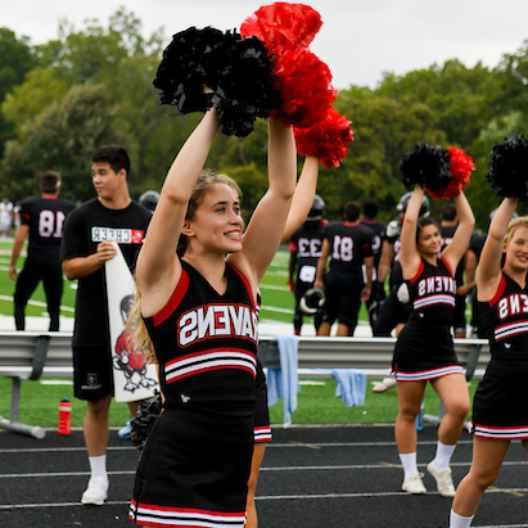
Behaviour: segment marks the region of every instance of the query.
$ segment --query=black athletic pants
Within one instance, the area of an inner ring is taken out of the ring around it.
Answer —
[[[26,306],[31,296],[36,289],[40,281],[42,281],[46,299],[48,313],[50,318],[49,331],[59,331],[59,325],[60,307],[63,290],[63,278],[61,265],[59,260],[55,258],[41,259],[28,257],[17,279],[14,294],[14,307],[15,325],[17,330],[25,330],[25,312]]]

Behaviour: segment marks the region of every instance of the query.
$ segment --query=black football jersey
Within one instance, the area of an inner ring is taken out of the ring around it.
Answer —
[[[329,272],[348,275],[362,275],[363,258],[372,256],[372,231],[358,223],[353,223],[342,221],[329,224],[326,228],[325,233],[325,238],[328,242],[330,247],[330,259]]]
[[[182,260],[182,275],[176,288],[165,307],[152,317],[144,318],[159,364],[161,387],[165,396],[167,407],[184,405],[188,407],[207,404],[209,410],[221,408],[225,402],[236,402],[238,406],[229,408],[254,414],[257,368],[258,310],[249,283],[243,274],[228,263],[225,272],[227,287],[224,293],[217,292],[197,270],[186,262]]]
[[[288,246],[289,251],[296,255],[295,267],[296,283],[300,282],[310,284],[314,282],[318,260],[321,254],[322,243],[326,227],[328,222],[324,220],[317,222],[306,222],[292,237]]]
[[[27,225],[29,229],[28,244],[27,250],[28,258],[38,258],[42,259],[53,258],[59,258],[61,241],[63,234],[63,226],[66,218],[75,207],[74,203],[66,200],[37,197],[32,197],[22,201],[19,205],[19,209],[20,221],[22,225]]]
[[[439,258],[435,266],[422,259],[418,271],[414,277],[406,281],[409,291],[409,298],[412,309],[410,317],[411,321],[434,326],[452,326],[455,304],[456,282],[444,260]]]
[[[374,264],[376,270],[379,264],[380,256],[381,258],[382,243],[386,229],[384,224],[380,222],[373,220],[367,220],[365,219],[361,221],[361,225],[363,225],[372,231],[372,251],[374,258]]]
[[[494,361],[512,361],[528,365],[528,289],[524,289],[506,274],[503,273],[495,296],[488,302],[479,302],[479,312],[483,317],[489,332],[489,339],[491,356]]]

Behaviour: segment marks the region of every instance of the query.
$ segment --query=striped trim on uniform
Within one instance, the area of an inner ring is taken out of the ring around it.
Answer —
[[[473,429],[474,435],[486,438],[503,439],[528,439],[528,425],[518,426],[490,426],[477,424],[473,423]]]
[[[271,427],[269,426],[262,426],[260,427],[255,427],[254,430],[254,439],[255,443],[262,443],[269,442],[272,440],[272,436]]]
[[[255,354],[245,349],[239,348],[231,348],[229,349],[211,349],[182,356],[168,362],[165,366],[165,372],[166,382],[170,383],[208,372],[219,370],[234,369],[242,370],[248,372],[254,379],[256,376],[256,358]]]
[[[505,324],[497,326],[494,333],[496,341],[500,341],[508,338],[514,336],[528,332],[528,321],[524,320]]]
[[[455,300],[454,296],[450,295],[442,294],[436,294],[414,301],[413,305],[414,309],[417,309],[427,307],[438,304],[447,304],[455,307]]]
[[[132,499],[129,509],[129,519],[143,526],[170,528],[243,528],[245,521],[245,512],[229,513],[202,509],[160,506],[136,502]]]
[[[409,372],[403,371],[396,371],[395,376],[397,381],[425,381],[456,373],[460,373],[464,374],[464,370],[462,366],[458,365],[446,365],[446,366],[420,371]]]

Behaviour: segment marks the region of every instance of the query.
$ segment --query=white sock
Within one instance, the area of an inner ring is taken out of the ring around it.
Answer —
[[[94,457],[89,457],[89,460],[91,472],[91,477],[107,477],[106,462],[106,454]]]
[[[436,467],[440,469],[445,469],[449,468],[451,458],[457,444],[450,445],[444,444],[438,440],[435,458],[433,459],[432,464]]]
[[[475,516],[468,517],[464,517],[459,515],[452,510],[451,509],[450,516],[450,521],[449,528],[469,528],[474,517]]]
[[[408,453],[404,454],[400,453],[399,456],[403,467],[404,473],[404,477],[406,478],[410,476],[418,473],[416,458],[416,452],[412,453]]]

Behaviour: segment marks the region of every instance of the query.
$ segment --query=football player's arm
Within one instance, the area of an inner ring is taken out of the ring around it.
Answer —
[[[305,158],[302,171],[296,186],[281,242],[286,242],[301,226],[305,221],[311,209],[316,191],[319,166],[318,158],[309,156]]]
[[[384,240],[382,246],[382,250],[380,260],[378,267],[378,281],[383,284],[384,283],[388,273],[390,270],[390,265],[394,254],[394,250],[393,245],[388,240]]]
[[[16,267],[17,261],[19,257],[25,242],[28,236],[29,230],[29,226],[25,224],[21,224],[17,229],[15,236],[15,240],[12,248],[8,270],[8,274],[11,279],[15,281],[17,274]]]
[[[470,204],[462,190],[455,198],[455,206],[459,223],[453,237],[452,241],[443,253],[443,257],[451,267],[452,270],[455,270],[468,248],[475,224],[475,219]]]
[[[424,190],[420,186],[416,186],[412,194],[405,212],[401,230],[400,239],[401,244],[399,257],[402,268],[404,278],[409,278],[414,276],[418,270],[420,263],[420,257],[416,245],[416,235],[419,212],[424,199]]]
[[[320,256],[317,264],[316,277],[313,285],[317,288],[323,288],[323,279],[326,266],[327,259],[330,253],[330,245],[328,239],[324,238]]]
[[[288,271],[288,284],[290,291],[293,291],[295,287],[295,273],[297,258],[298,251],[297,250],[297,245],[291,242],[289,247],[290,251]]]
[[[366,300],[369,299],[372,291],[373,277],[373,266],[374,258],[372,255],[364,258],[363,260],[365,267],[365,275],[366,283],[363,289],[362,294],[362,300]]]
[[[470,248],[466,253],[465,257],[464,272],[465,280],[463,285],[467,292],[477,285],[475,281],[476,274],[477,260],[477,256],[474,250]]]
[[[501,277],[501,261],[504,238],[507,231],[507,227],[517,207],[519,201],[515,198],[505,198],[493,216],[481,254],[478,266],[476,272],[476,276],[478,299],[484,301],[491,299],[495,292]]]

